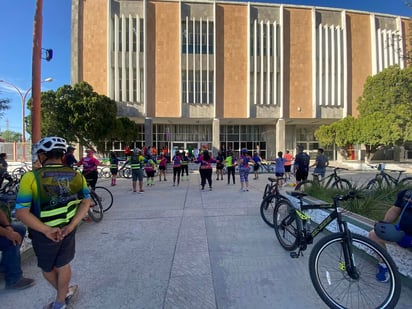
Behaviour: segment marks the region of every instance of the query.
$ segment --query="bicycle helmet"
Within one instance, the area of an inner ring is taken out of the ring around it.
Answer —
[[[405,232],[403,231],[398,230],[396,225],[389,223],[381,221],[374,224],[374,230],[377,236],[382,239],[388,241],[393,242],[397,242],[401,240],[405,235]]]
[[[242,154],[246,154],[248,152],[246,148],[242,148],[241,151]]]
[[[67,146],[66,140],[60,137],[54,136],[50,137],[47,137],[43,138],[37,143],[33,146],[33,153],[45,153],[49,152],[53,150],[61,150],[65,152],[66,152]]]
[[[136,154],[140,153],[141,151],[142,150],[138,148],[134,148],[133,152]]]

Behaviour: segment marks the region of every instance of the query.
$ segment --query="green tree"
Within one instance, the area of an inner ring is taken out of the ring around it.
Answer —
[[[4,130],[6,131],[1,132],[1,138],[5,140],[7,142],[19,142],[22,140],[22,136],[21,133],[16,132],[8,130]]]
[[[4,115],[5,110],[6,110],[10,108],[9,103],[9,99],[1,99],[0,97],[0,117],[1,119]]]
[[[41,97],[42,105],[41,115],[42,119],[42,125],[41,130],[43,136],[52,135],[62,136],[66,138],[68,142],[75,142],[88,148],[102,150],[104,149],[105,141],[110,138],[116,127],[116,117],[117,109],[115,101],[103,95],[97,94],[87,82],[82,82],[73,86],[65,85],[54,91],[43,92]],[[29,101],[29,107],[31,107],[31,101]]]
[[[346,117],[327,126],[321,126],[315,133],[316,138],[323,144],[328,145],[335,144],[338,146],[344,146],[348,144],[365,144],[368,156],[381,146],[399,145],[407,141],[412,141],[412,125],[410,119],[412,119],[412,67],[401,69],[397,66],[393,66],[388,68],[377,74],[368,78],[365,84],[363,94],[358,100],[358,105],[359,117],[355,119],[351,116]]]
[[[120,136],[122,140],[122,141],[126,143],[127,144],[131,144],[138,139],[138,124],[126,117],[121,117],[116,120],[116,125],[114,130],[112,131],[110,136],[112,140],[118,140]]]

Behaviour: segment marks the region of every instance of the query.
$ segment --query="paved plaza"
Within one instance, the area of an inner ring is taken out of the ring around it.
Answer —
[[[261,174],[258,180],[251,179],[249,192],[239,192],[240,187],[237,175],[237,185],[228,185],[226,179],[217,181],[213,178],[213,190],[201,192],[199,184],[200,180],[198,173],[192,170],[189,180],[184,180],[176,187],[172,187],[172,174],[168,174],[167,182],[159,182],[157,177],[155,186],[145,188],[144,195],[131,192],[131,179],[119,179],[117,186],[111,188],[116,202],[100,223],[83,223],[77,231],[77,250],[75,259],[72,264],[72,282],[79,284],[80,292],[73,308],[212,308],[307,308],[327,308],[316,293],[311,283],[308,271],[308,259],[311,247],[298,259],[291,259],[288,252],[281,247],[275,237],[274,231],[263,222],[258,211],[268,174]],[[54,298],[54,292],[42,277],[34,256],[30,255],[22,262],[25,276],[35,278],[37,283],[34,287],[21,291],[0,290],[0,308],[40,308]],[[412,301],[412,291],[404,284],[398,308],[410,308]],[[98,185],[110,186],[110,179],[99,179]]]

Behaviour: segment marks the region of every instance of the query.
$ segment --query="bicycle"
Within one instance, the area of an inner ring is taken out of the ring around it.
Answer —
[[[92,218],[93,221],[97,223],[103,220],[103,208],[100,199],[96,193],[91,188],[90,193],[90,194],[92,201],[89,209],[88,212],[89,217]]]
[[[22,167],[15,168],[12,172],[12,177],[16,178],[17,179],[21,179],[22,176],[27,172],[32,170],[31,165],[30,166],[27,162],[23,162],[21,166]]]
[[[339,206],[339,202],[354,198],[355,194],[351,192],[345,195],[335,195],[332,204],[312,204],[309,200],[304,204],[304,198],[307,194],[297,191],[292,191],[291,195],[299,200],[293,204],[291,200],[283,199],[279,200],[274,210],[274,227],[277,238],[283,248],[289,251],[298,250],[289,254],[293,258],[299,258],[307,248],[307,244],[312,244],[314,238],[328,226],[336,218],[338,231],[322,238],[314,246],[309,257],[309,272],[312,283],[316,291],[323,301],[331,308],[346,308],[356,306],[360,308],[393,308],[399,300],[401,289],[401,280],[394,261],[384,249],[366,237],[352,233],[349,229],[347,223],[342,217]],[[314,229],[310,231],[310,216],[304,212],[311,209],[332,209],[331,213]],[[383,283],[375,279],[377,262],[386,264],[389,275],[389,282]]]
[[[93,191],[97,196],[102,205],[103,211],[104,212],[108,211],[112,206],[114,201],[112,192],[107,188],[102,186],[96,186]],[[90,188],[89,186],[90,190],[93,190]]]
[[[343,190],[350,190],[352,187],[350,181],[340,177],[337,173],[338,170],[349,170],[345,168],[336,167],[328,166],[333,169],[333,172],[329,175],[325,177],[320,179],[320,175],[316,173],[313,173],[313,180],[305,180],[300,182],[295,188],[296,191],[304,191],[313,186],[321,186],[325,188],[333,188]]]
[[[276,203],[281,199],[286,197],[280,194],[279,189],[279,181],[284,179],[278,179],[269,177],[270,184],[266,184],[265,191],[260,207],[260,213],[263,221],[271,227],[274,228],[273,219],[273,213]]]
[[[395,177],[386,172],[385,171],[385,165],[381,163],[376,165],[372,165],[368,164],[368,166],[378,170],[378,172],[373,179],[368,182],[365,189],[374,190],[386,187],[395,187],[399,185],[404,187],[412,185],[412,177],[405,177],[401,179],[401,177],[405,170],[386,170],[390,172],[397,173],[399,174]]]

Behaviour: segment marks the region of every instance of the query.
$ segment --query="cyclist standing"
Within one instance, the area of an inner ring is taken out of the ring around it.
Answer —
[[[137,181],[139,181],[139,193],[142,194],[144,193],[143,186],[143,173],[144,161],[145,159],[143,155],[142,156],[142,151],[138,148],[134,148],[133,153],[131,153],[131,155],[124,164],[124,166],[125,166],[130,163],[132,175],[132,186],[133,192],[137,192]]]
[[[294,171],[296,179],[297,184],[302,181],[307,180],[309,169],[310,158],[308,154],[302,151],[304,150],[304,149],[302,145],[298,145],[296,149],[298,151],[297,152],[294,163]]]
[[[101,165],[100,161],[95,158],[94,156],[94,152],[91,150],[86,150],[87,156],[82,158],[76,165],[79,166],[83,165],[83,169],[82,173],[85,177],[93,190],[94,190],[98,179],[98,172],[97,168],[100,164]]]
[[[252,159],[253,159],[253,162],[254,180],[257,180],[258,178],[258,173],[260,165],[262,160],[258,152],[255,152]]]
[[[228,178],[228,184],[230,184],[230,179],[232,175],[232,179],[234,185],[235,183],[235,167],[237,163],[236,164],[236,159],[233,155],[233,151],[229,150],[226,157],[225,162],[227,168]]]
[[[284,156],[285,160],[286,160],[284,165],[285,169],[285,180],[289,180],[290,178],[291,169],[292,163],[294,159],[293,155],[292,154],[291,155],[289,150],[286,150],[286,152]]]
[[[180,180],[181,166],[181,162],[182,158],[179,151],[180,150],[176,150],[175,154],[172,159],[173,167],[173,186],[175,186],[176,185],[176,181],[177,179],[177,186],[179,186]]]
[[[67,151],[63,159],[63,163],[70,167],[72,167],[78,162],[75,157],[74,154],[75,147],[69,146],[67,147]]]
[[[183,151],[182,153],[181,168],[181,176],[183,181],[185,178],[184,174],[186,174],[186,179],[189,180],[189,171],[188,167],[189,163],[189,158],[187,152]]]
[[[248,188],[248,182],[249,168],[249,164],[252,160],[252,158],[250,157],[246,148],[242,148],[241,150],[241,154],[239,160],[239,173],[240,177],[241,187],[240,191],[245,192],[245,191],[249,191]]]
[[[111,186],[115,186],[116,184],[116,180],[118,172],[118,168],[119,160],[114,151],[110,152],[110,171],[112,176],[111,177]]]
[[[62,159],[66,149],[66,141],[59,137],[47,137],[42,139],[35,145],[33,150],[42,166],[41,168],[24,174],[21,180],[16,202],[17,216],[20,221],[28,226],[33,248],[38,260],[38,265],[41,269],[46,280],[57,290],[56,300],[48,304],[46,308],[64,308],[73,298],[77,291],[77,285],[69,286],[71,278],[71,269],[70,264],[75,254],[75,234],[77,226],[87,213],[91,202],[89,190],[84,176],[63,164]]]
[[[310,167],[315,167],[314,172],[316,174],[317,174],[323,178],[324,177],[326,172],[326,168],[329,164],[329,163],[328,159],[324,153],[324,151],[322,148],[318,148],[318,154],[316,158],[315,163]]]

